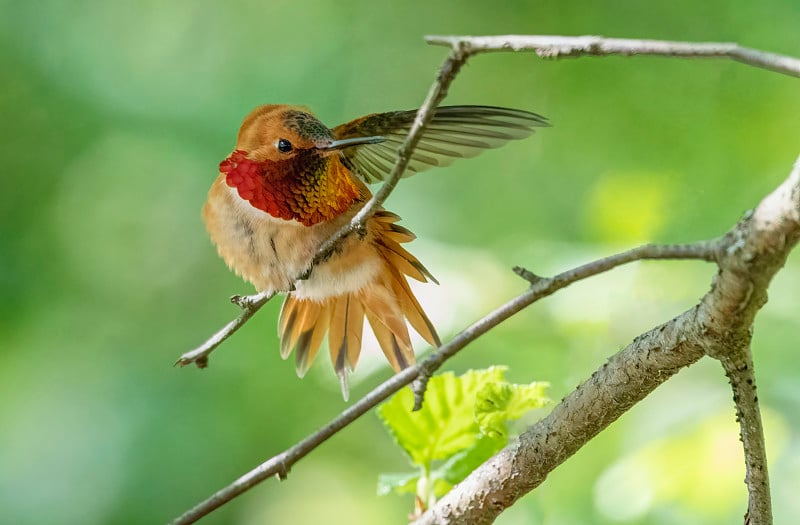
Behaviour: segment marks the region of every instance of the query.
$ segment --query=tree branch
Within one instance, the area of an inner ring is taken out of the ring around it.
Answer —
[[[426,41],[431,44],[450,46],[471,55],[485,52],[500,51],[535,51],[537,55],[543,58],[563,58],[587,56],[636,55],[646,55],[695,58],[728,58],[749,65],[800,78],[800,59],[739,46],[734,43],[696,43],[653,40],[605,38],[598,36],[579,36],[575,37],[536,35],[505,35],[499,36],[427,36]]]
[[[745,479],[748,489],[749,500],[745,523],[757,524],[772,523],[772,513],[764,434],[756,388],[752,354],[749,347],[736,359],[727,358],[720,359],[730,382],[736,407],[736,418],[740,425],[740,438],[742,442],[745,456],[746,475]]]
[[[800,162],[799,158],[791,175],[781,186],[763,200],[753,213],[746,215],[714,248],[720,270],[713,280],[711,288],[698,305],[674,319],[638,337],[627,347],[613,356],[567,397],[546,417],[525,431],[517,440],[474,471],[418,520],[417,525],[441,523],[458,524],[488,524],[520,497],[541,484],[549,473],[631,407],[679,370],[706,355],[722,360],[733,385],[748,467],[749,517],[753,525],[771,524],[771,508],[765,456],[749,348],[752,323],[757,311],[765,304],[768,285],[800,238]]]
[[[729,234],[720,277],[714,282],[714,288],[718,290],[717,313],[706,320],[705,325],[718,343],[706,353],[721,361],[731,384],[745,457],[746,477],[749,498],[748,511],[748,523],[756,525],[773,523],[763,429],[757,395],[751,348],[752,324],[757,312],[767,301],[767,288],[772,276],[783,266],[786,255],[800,239],[800,159],[798,159],[790,176]]]
[[[523,293],[506,303],[464,330],[425,359],[401,371],[374,389],[340,414],[324,427],[288,449],[263,463],[188,511],[172,522],[173,525],[179,525],[192,523],[268,478],[276,475],[283,480],[294,464],[335,434],[421,375],[430,375],[446,361],[477,338],[531,304],[573,283],[594,276],[630,262],[647,259],[694,259],[708,261],[715,261],[718,244],[722,239],[685,245],[646,245],[585,264],[569,270],[550,278],[541,278]]]
[[[193,363],[199,368],[205,368],[208,363],[208,355],[242,326],[265,304],[276,294],[261,292],[256,294],[248,296],[241,296],[235,295],[231,297],[231,302],[239,306],[243,311],[239,316],[227,324],[207,340],[201,345],[190,351],[185,353],[176,361],[175,365],[184,366]]]

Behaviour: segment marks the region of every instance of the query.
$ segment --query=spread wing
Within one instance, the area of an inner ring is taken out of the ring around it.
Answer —
[[[435,109],[433,116],[410,160],[404,176],[409,176],[433,167],[446,166],[458,158],[467,158],[475,156],[485,149],[496,148],[512,140],[517,140],[530,136],[536,127],[549,126],[547,119],[537,114],[521,110],[487,106],[446,106]],[[342,153],[345,164],[368,183],[387,179],[395,162],[397,150],[405,139],[415,119],[416,110],[372,114],[336,127],[332,130],[336,139],[379,135],[385,138],[383,142],[344,149]]]

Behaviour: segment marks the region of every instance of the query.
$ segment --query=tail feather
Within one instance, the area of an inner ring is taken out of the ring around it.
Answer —
[[[362,303],[365,307],[367,319],[377,338],[382,351],[395,371],[401,370],[414,362],[414,355],[406,322],[401,307],[391,291],[391,284],[387,287],[384,282],[380,285],[371,287],[360,294]]]
[[[399,243],[404,243],[412,241],[416,239],[416,235],[412,232],[404,227],[394,224],[390,224],[385,233],[387,237]]]
[[[435,329],[411,290],[405,275],[409,276],[421,282],[431,281],[439,283],[424,266],[417,259],[401,246],[397,240],[391,238],[389,234],[404,235],[413,238],[414,234],[408,230],[394,223],[400,217],[390,212],[376,214],[378,223],[386,235],[376,238],[376,244],[381,254],[387,262],[387,267],[390,273],[391,289],[404,315],[415,330],[432,346],[440,346],[441,342]]]
[[[398,244],[388,239],[384,239],[381,243],[381,251],[383,256],[388,260],[390,267],[396,268],[406,275],[420,282],[424,282],[431,281],[437,284],[440,284],[421,263],[412,255]]]
[[[410,288],[408,283],[397,271],[393,269],[394,277],[392,284],[394,293],[406,318],[417,333],[430,344],[435,347],[441,346],[441,341],[432,323],[423,310]]]
[[[285,360],[291,353],[292,349],[296,347],[301,335],[305,333],[304,339],[310,339],[311,333],[306,333],[311,330],[319,317],[320,311],[320,304],[312,301],[298,300],[294,298],[290,304],[288,300],[284,302],[284,308],[287,312],[288,318],[281,336],[281,355]],[[291,297],[291,293],[287,298]]]
[[[410,340],[402,340],[386,325],[382,319],[371,311],[367,309],[366,316],[383,352],[393,369],[397,372],[414,363],[414,354],[410,344]]]
[[[350,295],[348,314],[346,321],[345,327],[346,340],[344,346],[346,351],[348,368],[352,371],[356,368],[360,354],[361,349],[365,311],[363,303]]]
[[[411,277],[419,281],[425,282],[426,279],[423,273],[417,268],[412,265],[410,261],[393,251],[387,249],[383,254],[391,266],[398,268],[402,273]]]
[[[412,241],[416,239],[416,235],[412,232],[404,227],[387,221],[382,228],[382,234],[386,237],[398,243],[404,243]]]
[[[347,345],[348,333],[347,327],[350,302],[350,294],[346,294],[333,299],[332,308],[330,318],[328,340],[331,360],[337,373],[340,369],[344,369],[347,354],[346,349]]]
[[[409,230],[401,226],[394,224],[400,218],[396,214],[382,210],[375,215],[377,223],[380,227],[383,234],[375,240],[385,258],[391,258],[391,262],[405,274],[421,282],[429,281],[439,284],[435,277],[418,260],[399,244],[413,240],[417,237]]]
[[[303,377],[312,363],[317,353],[328,330],[330,315],[330,308],[322,304],[319,309],[319,314],[313,324],[309,328],[302,332],[297,342],[295,358],[296,360],[296,369],[298,376]]]
[[[290,294],[286,296],[286,297],[282,305],[278,322],[278,335],[281,339],[281,357],[284,359],[288,358],[291,347],[289,346],[287,352],[288,338],[283,335],[288,333],[287,327],[295,325],[294,324],[297,314],[297,300]]]
[[[337,298],[331,314],[329,338],[329,344],[331,360],[338,375],[347,367],[351,372],[355,369],[360,353],[363,329],[363,323],[365,314],[363,303],[353,294],[346,294]]]
[[[303,376],[314,361],[326,333],[333,366],[340,380],[343,396],[348,399],[347,373],[355,369],[360,355],[364,320],[368,321],[384,354],[394,370],[398,371],[414,363],[415,358],[409,332],[408,324],[432,346],[440,346],[441,342],[432,323],[420,306],[409,285],[407,277],[424,282],[435,280],[428,270],[412,255],[399,244],[415,239],[415,235],[405,228],[394,223],[400,219],[396,214],[381,210],[371,220],[370,227],[374,234],[372,239],[373,245],[381,259],[382,268],[375,279],[360,290],[346,293],[319,301],[298,298],[291,292],[286,297],[278,320],[278,330],[281,341],[281,355],[285,360],[295,349],[297,374]]]

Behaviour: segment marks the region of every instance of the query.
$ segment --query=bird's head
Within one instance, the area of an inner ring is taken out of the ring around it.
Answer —
[[[232,154],[220,163],[220,172],[224,174],[227,185],[237,190],[239,197],[249,202],[252,206],[283,220],[295,220],[309,226],[331,219],[347,210],[360,196],[359,188],[341,161],[339,153],[344,149],[383,141],[382,137],[362,137],[336,140],[331,130],[304,108],[284,105],[269,105],[256,108],[244,120],[239,132],[236,147]]]

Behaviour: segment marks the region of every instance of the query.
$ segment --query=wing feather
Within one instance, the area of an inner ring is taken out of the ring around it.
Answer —
[[[521,110],[488,106],[448,106],[435,109],[433,118],[422,137],[409,162],[405,176],[439,166],[447,166],[456,159],[472,157],[487,149],[496,148],[512,140],[517,140],[530,136],[537,127],[549,126],[547,119],[537,114]],[[384,137],[384,142],[345,149],[341,153],[345,164],[364,180],[369,183],[387,179],[395,162],[397,149],[403,143],[416,117],[416,110],[373,114],[333,128],[334,136],[338,139],[378,135]]]

